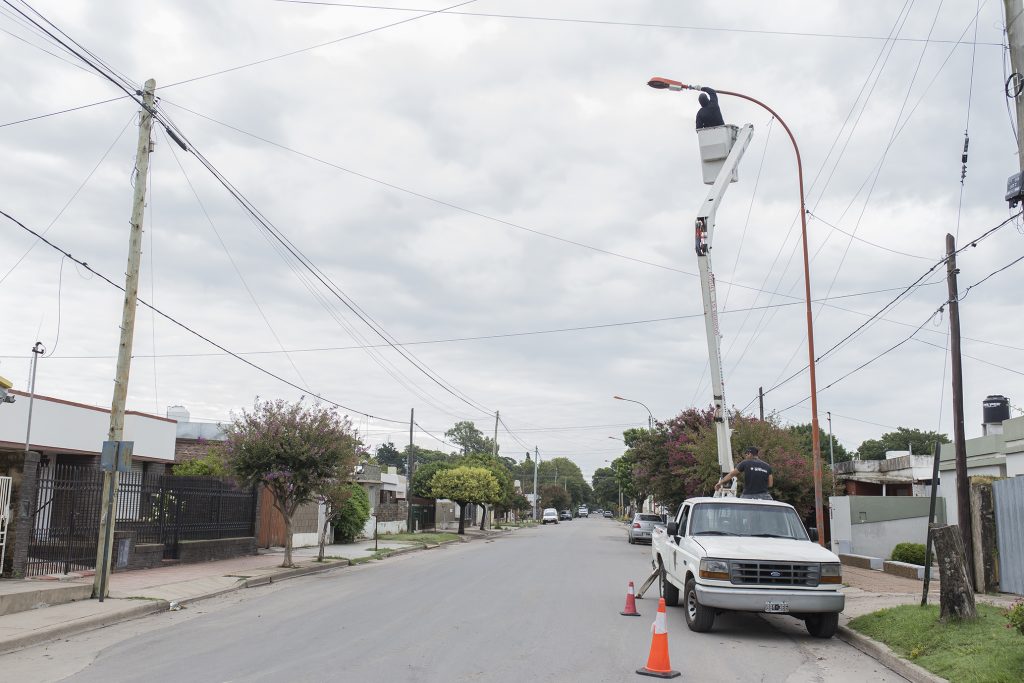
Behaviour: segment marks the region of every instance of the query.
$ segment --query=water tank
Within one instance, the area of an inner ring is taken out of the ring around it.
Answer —
[[[189,422],[190,418],[190,413],[185,407],[178,405],[173,406],[169,406],[167,410],[167,418],[175,420],[179,422]]]
[[[985,398],[983,402],[983,424],[1000,424],[1010,418],[1010,403],[1008,398],[1001,395],[990,395]]]

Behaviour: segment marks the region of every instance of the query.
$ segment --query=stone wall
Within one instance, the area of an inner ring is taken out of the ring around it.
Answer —
[[[180,541],[178,545],[180,563],[192,563],[228,559],[243,556],[256,554],[256,541],[254,537]]]
[[[393,503],[379,503],[377,506],[377,520],[379,523],[390,522],[407,521],[408,507],[406,501],[400,501]]]

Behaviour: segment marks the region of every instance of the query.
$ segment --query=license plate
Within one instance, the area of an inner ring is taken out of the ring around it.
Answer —
[[[787,602],[773,602],[770,601],[766,602],[764,611],[767,613],[789,613],[789,606]]]

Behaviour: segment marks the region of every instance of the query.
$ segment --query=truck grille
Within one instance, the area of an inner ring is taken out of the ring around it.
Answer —
[[[819,582],[819,565],[815,563],[805,564],[755,561],[751,562],[731,561],[730,566],[730,575],[731,583],[735,585],[774,585],[797,586],[817,586]]]

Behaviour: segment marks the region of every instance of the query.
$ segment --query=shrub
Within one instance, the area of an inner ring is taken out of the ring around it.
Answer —
[[[198,476],[225,477],[230,474],[222,459],[216,454],[211,452],[201,458],[196,458],[176,463],[172,468],[172,473],[177,476]]]
[[[916,543],[898,543],[895,547],[891,555],[891,560],[918,565],[924,565],[926,560],[926,549],[924,544]]]
[[[1004,613],[1007,619],[1007,628],[1015,629],[1022,635],[1024,635],[1024,599],[1018,600],[1008,609]]]
[[[370,503],[368,495],[363,487],[355,483],[348,484],[352,493],[338,514],[334,527],[336,542],[347,543],[354,541],[357,535],[361,532],[370,516]]]

